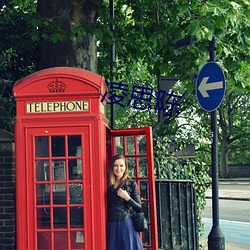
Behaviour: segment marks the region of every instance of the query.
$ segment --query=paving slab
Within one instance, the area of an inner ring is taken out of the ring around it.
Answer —
[[[245,200],[250,200],[250,178],[236,178],[232,179],[220,179],[219,182],[219,199],[226,199]],[[206,192],[206,197],[208,198],[212,198],[212,188],[208,188]],[[237,190],[233,189],[232,185],[237,185]],[[224,188],[227,186],[228,184],[228,188]]]
[[[226,241],[225,246],[225,250],[250,250],[250,247],[246,247],[230,243],[227,243]],[[200,241],[201,247],[202,245],[202,250],[208,250],[207,238],[203,237],[202,237]]]

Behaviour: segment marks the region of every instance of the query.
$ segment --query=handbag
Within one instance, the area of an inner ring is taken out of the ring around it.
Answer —
[[[147,231],[148,229],[148,223],[145,217],[143,212],[138,212],[132,211],[131,216],[134,226],[136,231],[139,232]]]

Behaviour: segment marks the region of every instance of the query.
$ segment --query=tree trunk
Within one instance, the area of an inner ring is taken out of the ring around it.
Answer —
[[[43,39],[38,53],[39,54],[37,68],[40,69],[59,66],[66,66],[82,68],[95,72],[97,71],[97,50],[96,39],[94,35],[89,34],[89,32],[85,32],[92,24],[96,22],[96,11],[91,0],[38,0],[38,14],[45,20],[52,20],[54,25],[50,25],[46,28],[44,24],[41,31],[46,39]],[[61,34],[62,38],[57,42],[57,34]],[[75,32],[77,28],[78,32]]]
[[[223,139],[220,145],[220,159],[219,163],[220,161],[219,168],[219,177],[222,178],[227,178],[228,176],[228,143],[224,140]]]

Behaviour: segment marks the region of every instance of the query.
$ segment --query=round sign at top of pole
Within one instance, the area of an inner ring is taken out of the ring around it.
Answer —
[[[225,77],[223,72],[221,68],[217,63],[213,62],[209,62],[203,66],[197,78],[196,85],[196,94],[198,101],[200,105],[204,110],[209,112],[213,111],[218,108],[224,98],[226,85],[225,82]]]

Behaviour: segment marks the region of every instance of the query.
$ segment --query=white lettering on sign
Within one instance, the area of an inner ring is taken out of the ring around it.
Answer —
[[[26,112],[29,113],[42,113],[61,112],[73,112],[88,111],[89,109],[89,103],[88,101],[84,101],[80,100],[82,101],[74,101],[54,102],[30,102],[26,103]]]

